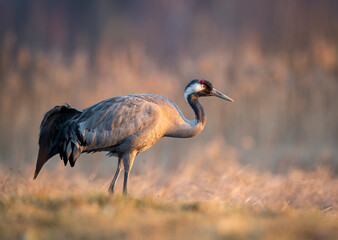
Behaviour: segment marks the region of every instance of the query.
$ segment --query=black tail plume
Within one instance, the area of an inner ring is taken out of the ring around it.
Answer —
[[[40,171],[43,166],[50,158],[59,153],[60,141],[62,137],[62,131],[65,126],[69,125],[69,120],[73,117],[81,112],[81,111],[71,107],[68,105],[63,105],[59,106],[56,106],[47,112],[44,117],[41,123],[40,127],[39,146],[39,150],[34,177],[34,179],[37,177]]]

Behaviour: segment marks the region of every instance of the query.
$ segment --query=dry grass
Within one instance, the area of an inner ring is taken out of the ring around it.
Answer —
[[[111,197],[102,193],[87,193],[78,194],[69,194],[52,197],[41,194],[14,195],[1,197],[1,205],[0,238],[5,239],[21,238],[28,239],[124,239],[220,239],[226,238],[235,239],[331,239],[338,235],[337,218],[324,214],[317,210],[299,210],[291,209],[280,211],[262,210],[251,207],[243,207],[215,202],[202,203],[198,202],[190,203],[164,203],[153,199],[139,198]]]
[[[329,169],[319,168],[310,172],[294,170],[284,175],[275,175],[265,172],[259,172],[226,159],[215,159],[225,163],[214,169],[208,165],[206,156],[200,156],[193,165],[188,164],[169,176],[158,171],[130,176],[130,197],[124,197],[119,194],[110,197],[106,192],[110,180],[93,176],[86,176],[73,169],[70,176],[59,163],[53,171],[45,169],[36,181],[31,180],[32,170],[22,173],[2,170],[0,182],[0,239],[63,239],[67,238],[79,239],[200,239],[333,239],[338,233],[337,211],[338,195],[338,179],[331,176]],[[118,186],[117,192],[121,192],[121,186]]]

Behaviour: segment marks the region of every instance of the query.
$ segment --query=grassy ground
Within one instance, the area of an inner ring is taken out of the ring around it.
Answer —
[[[51,196],[37,195],[16,195],[1,197],[0,206],[0,239],[20,238],[27,239],[97,239],[104,238],[137,239],[224,239],[334,239],[338,234],[338,227],[336,218],[316,210],[301,210],[289,209],[281,211],[272,211],[224,204],[217,202],[166,203],[152,199],[124,197],[120,196],[113,197],[100,193],[86,193],[81,195]]]
[[[5,171],[0,171],[0,239],[335,239],[338,235],[337,206],[337,179],[329,176],[327,171],[322,169],[311,172],[298,171],[284,176],[277,176],[256,172],[234,164],[229,170],[213,179],[209,176],[209,183],[203,175],[201,180],[194,176],[193,170],[180,172],[181,178],[176,177],[169,186],[163,182],[157,187],[150,185],[157,181],[156,177],[141,176],[148,185],[141,185],[140,176],[132,176],[130,184],[130,196],[126,197],[119,194],[111,196],[106,193],[106,188],[110,181],[100,179],[86,179],[78,173],[72,176],[65,175],[58,168],[53,171],[45,171],[36,182],[31,179],[31,174],[21,173],[5,174]],[[205,189],[212,189],[209,184],[220,186],[214,192]],[[119,184],[118,193],[122,189]]]

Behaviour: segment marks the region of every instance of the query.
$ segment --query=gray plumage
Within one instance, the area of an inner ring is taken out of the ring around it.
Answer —
[[[195,112],[195,119],[192,121],[187,120],[174,102],[167,98],[162,96],[150,94],[144,94],[128,95],[111,98],[96,104],[81,111],[67,105],[57,106],[48,111],[43,118],[40,128],[39,151],[34,178],[35,179],[45,162],[50,158],[58,153],[66,166],[68,161],[72,167],[81,153],[86,152],[108,151],[108,156],[118,156],[118,166],[109,190],[113,192],[116,181],[122,169],[125,169],[123,192],[127,194],[127,184],[130,172],[135,156],[140,152],[144,151],[152,146],[162,137],[168,137],[187,138],[195,136],[204,128],[206,121],[203,109],[198,100],[198,97],[207,96],[216,96],[232,102],[231,99],[213,88],[211,83],[205,80],[193,80],[187,86],[185,90],[185,98]]]

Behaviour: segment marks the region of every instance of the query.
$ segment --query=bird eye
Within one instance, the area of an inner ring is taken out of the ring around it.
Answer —
[[[202,85],[204,89],[208,87],[204,84]]]

